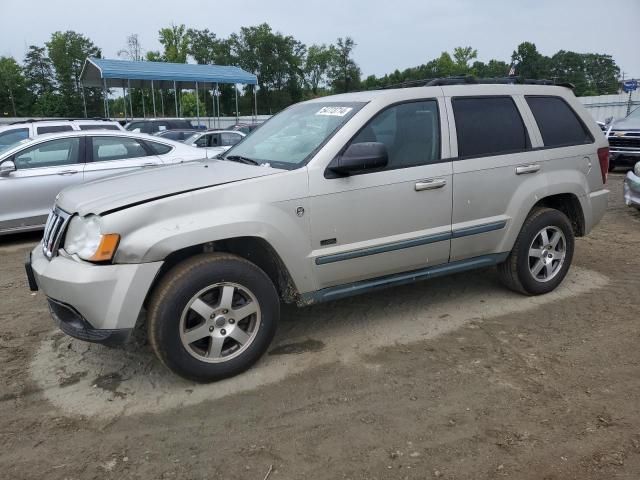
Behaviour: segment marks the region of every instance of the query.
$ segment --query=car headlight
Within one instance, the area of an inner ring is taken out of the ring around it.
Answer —
[[[102,222],[100,217],[96,215],[89,215],[85,217],[74,216],[70,222],[66,235],[64,248],[66,252],[72,255],[76,255],[82,259],[95,262],[108,261],[112,259],[118,245],[120,237],[118,234],[102,234]]]
[[[638,162],[635,164],[634,171],[635,175],[640,177],[640,162]]]

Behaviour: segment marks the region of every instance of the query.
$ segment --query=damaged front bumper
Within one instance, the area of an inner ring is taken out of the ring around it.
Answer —
[[[629,171],[626,176],[623,187],[624,201],[629,206],[633,206],[640,209],[640,177],[636,175],[633,171]]]

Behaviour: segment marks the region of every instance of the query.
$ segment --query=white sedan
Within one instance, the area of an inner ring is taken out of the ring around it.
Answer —
[[[238,131],[218,130],[210,130],[207,131],[195,133],[184,140],[184,143],[191,146],[204,149],[208,158],[212,158],[226,151],[234,145],[240,142],[246,135],[243,133]]]
[[[37,230],[43,228],[56,195],[65,187],[140,168],[149,168],[205,158],[201,150],[181,143],[157,137],[122,131],[96,130],[92,131],[78,131],[41,135],[33,139],[26,139],[0,152],[0,235],[21,231]]]

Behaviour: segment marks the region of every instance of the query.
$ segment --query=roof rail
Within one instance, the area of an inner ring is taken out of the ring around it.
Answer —
[[[51,118],[31,119],[27,119],[14,122],[10,123],[10,125],[20,124],[25,123],[32,123],[48,121],[76,121],[80,120],[95,121],[113,121],[112,119],[100,117],[87,117],[89,118],[81,117],[76,118],[72,117],[67,117],[63,118]]]
[[[421,86],[439,86],[456,85],[479,84],[515,84],[538,85],[552,85],[565,87],[573,90],[575,88],[573,84],[569,83],[554,83],[553,81],[544,79],[527,79],[520,77],[513,76],[505,77],[483,78],[478,78],[472,75],[465,75],[461,76],[454,76],[429,79],[411,80],[381,87],[379,89],[401,88]]]

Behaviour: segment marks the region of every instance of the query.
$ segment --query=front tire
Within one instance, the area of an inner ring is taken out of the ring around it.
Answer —
[[[269,277],[257,266],[241,257],[224,253],[214,253],[195,256],[177,265],[165,275],[151,297],[148,312],[148,334],[151,346],[161,362],[173,372],[183,377],[200,382],[209,382],[237,375],[252,366],[265,352],[273,339],[279,317],[279,300],[277,292]]]
[[[528,295],[540,295],[554,290],[563,280],[570,266],[573,255],[575,242],[573,230],[570,221],[564,213],[558,210],[547,208],[535,208],[526,220],[506,261],[498,265],[498,271],[501,282],[509,289]]]

